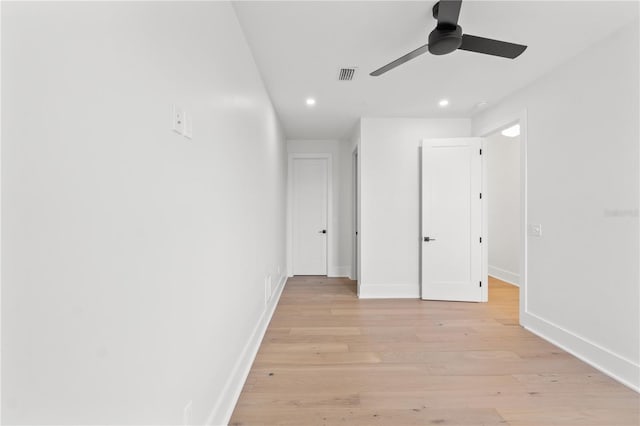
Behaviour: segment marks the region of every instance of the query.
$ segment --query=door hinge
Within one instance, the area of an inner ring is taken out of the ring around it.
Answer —
[[[479,237],[479,242],[482,243],[482,237]]]
[[[482,281],[480,281],[479,284],[480,287],[482,287]]]
[[[479,150],[479,155],[482,155],[482,149]]]
[[[479,196],[480,199],[482,199],[482,193],[480,193]]]

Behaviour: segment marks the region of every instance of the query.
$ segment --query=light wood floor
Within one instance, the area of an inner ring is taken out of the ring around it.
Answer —
[[[565,352],[518,326],[518,289],[494,279],[490,283],[490,302],[486,304],[420,301],[416,300],[357,300],[354,281],[319,277],[297,277],[289,279],[232,417],[231,425],[490,425],[547,426],[564,425],[597,426],[640,426],[640,396]]]

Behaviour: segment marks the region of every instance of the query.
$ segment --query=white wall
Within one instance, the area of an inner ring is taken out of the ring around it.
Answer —
[[[183,407],[193,400],[192,424],[224,423],[246,364],[256,336],[254,332],[265,316],[264,278],[269,274],[277,284],[279,271],[285,272],[285,206],[286,150],[277,119],[231,5],[219,2],[126,2],[2,3],[2,422],[6,424],[182,424]],[[174,102],[194,115],[192,142],[170,131],[170,107]]]
[[[486,193],[483,197],[486,204],[488,219],[488,271],[490,275],[513,284],[519,285],[519,267],[521,249],[520,208],[520,137],[507,137],[498,132],[491,135],[485,139],[483,151],[484,166],[486,170]]]
[[[637,389],[640,385],[640,350],[639,197],[639,60],[638,25],[636,21],[573,58],[540,80],[474,118],[474,133],[480,135],[503,123],[504,117],[510,117],[527,108],[528,223],[542,225],[542,237],[528,237],[528,279],[526,285],[527,309],[521,313],[524,325]]]
[[[307,154],[312,153],[330,154],[332,159],[332,189],[333,193],[331,219],[333,227],[331,233],[328,263],[328,275],[335,277],[349,276],[351,269],[351,248],[352,244],[349,237],[351,230],[351,207],[350,203],[351,189],[351,158],[348,152],[348,143],[337,140],[288,140],[287,145],[288,154],[301,153]]]
[[[470,136],[470,119],[414,119],[392,118],[362,118],[361,123],[361,137],[359,149],[361,169],[361,221],[360,225],[361,267],[359,281],[360,297],[419,297],[420,227],[420,174],[419,151],[420,141],[425,138],[461,137]]]

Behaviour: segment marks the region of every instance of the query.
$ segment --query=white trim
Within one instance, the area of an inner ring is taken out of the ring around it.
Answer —
[[[0,122],[0,241],[2,241],[2,201],[1,203],[2,197],[2,177],[2,158],[1,153],[3,149],[2,146],[1,133],[2,135],[1,126],[1,119]],[[2,344],[1,331],[0,333],[0,402],[2,399],[2,371],[1,367],[2,363]],[[2,303],[1,304],[2,284],[1,278],[2,276],[2,258],[1,243],[0,245],[0,318],[2,317],[1,313],[1,309]],[[0,22],[2,22],[2,8],[0,4]],[[0,405],[0,424],[2,423],[1,404]],[[2,117],[1,106],[0,107],[0,117]],[[0,60],[0,69],[2,69],[1,58]],[[2,81],[1,74],[1,70],[0,73],[0,82]],[[0,46],[2,37],[0,35]],[[0,330],[2,329],[0,319]],[[0,86],[0,88],[0,94],[2,91]]]
[[[520,278],[519,274],[494,266],[490,265],[488,267],[488,275],[495,278],[512,285],[519,287],[519,282]]]
[[[333,266],[329,267],[328,277],[349,277],[352,269],[351,265],[342,265],[340,266]]]
[[[405,284],[370,284],[362,283],[360,287],[359,299],[402,299],[407,298],[416,299],[420,299],[420,286],[413,283]]]
[[[355,199],[357,212],[355,218],[357,222],[357,226],[353,230],[357,232],[356,243],[356,247],[357,249],[355,261],[355,270],[354,279],[357,280],[357,294],[360,299],[360,293],[361,281],[363,276],[362,265],[362,253],[363,249],[362,238],[362,159],[362,136],[360,132],[359,134],[354,151],[356,154],[356,165],[355,186],[357,193]],[[358,124],[361,133],[361,118]]]
[[[483,195],[480,201],[481,203],[481,235],[483,239],[481,250],[481,279],[482,283],[481,294],[481,302],[489,302],[489,289],[488,278],[489,274],[488,263],[490,239],[488,232],[488,175],[488,169],[486,166],[486,156],[485,137],[482,137],[480,144],[480,148],[483,153],[480,160],[481,166],[481,194]]]
[[[326,239],[327,251],[326,257],[327,261],[327,269],[325,273],[329,277],[329,264],[332,258],[333,252],[332,248],[334,227],[333,226],[333,175],[332,154],[328,153],[289,153],[288,158],[287,197],[287,242],[286,246],[287,264],[287,276],[293,277],[293,256],[292,252],[293,242],[293,172],[293,161],[296,159],[327,159],[327,165],[327,241]]]
[[[562,349],[637,392],[640,392],[640,365],[620,356],[601,346],[569,331],[560,326],[527,311],[521,317],[523,326],[528,330]]]
[[[352,260],[351,270],[349,274],[350,279],[357,280],[358,274],[359,239],[357,234],[359,222],[358,218],[359,210],[358,201],[360,190],[358,184],[359,162],[359,155],[358,146],[357,143],[351,154],[351,185],[352,189],[351,196],[352,211],[351,224],[351,233],[350,237],[352,244],[351,262]]]
[[[234,365],[216,402],[206,421],[206,425],[222,426],[228,424],[234,409],[257,354],[263,338],[274,312],[286,283],[287,276],[282,276],[275,293],[264,311],[255,328]]]

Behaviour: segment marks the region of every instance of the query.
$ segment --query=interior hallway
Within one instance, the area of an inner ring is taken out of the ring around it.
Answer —
[[[347,279],[318,277],[295,277],[288,280],[232,417],[230,425],[326,425],[337,424],[360,425],[526,425],[637,426],[640,422],[640,396],[569,354],[518,326],[518,288],[490,278],[490,303],[433,302],[416,300],[357,300],[356,283]]]

